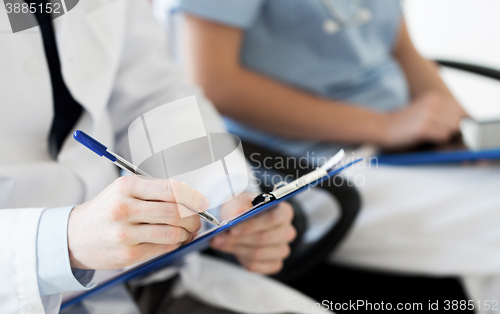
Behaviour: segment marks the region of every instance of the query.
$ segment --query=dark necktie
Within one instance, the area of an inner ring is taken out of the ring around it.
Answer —
[[[66,85],[63,79],[61,69],[61,65],[56,44],[55,36],[51,18],[49,13],[41,12],[37,12],[34,14],[39,23],[43,39],[43,43],[50,74],[52,89],[54,110],[54,114],[49,137],[49,151],[51,156],[56,159],[59,152],[65,139],[71,132],[82,113],[82,106],[73,98]],[[37,3],[37,8],[41,2],[43,7],[46,7],[47,0],[39,0],[35,1],[25,1],[28,2],[33,2]]]

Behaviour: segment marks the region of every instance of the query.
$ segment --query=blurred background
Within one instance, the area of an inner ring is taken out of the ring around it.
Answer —
[[[402,5],[411,36],[418,50],[427,58],[465,62],[500,70],[500,20],[497,15],[500,10],[500,1],[494,0],[478,0],[474,1],[466,0],[405,0]],[[455,70],[443,69],[442,76],[459,100],[474,118],[480,120],[496,118],[500,118],[500,82],[495,80]]]

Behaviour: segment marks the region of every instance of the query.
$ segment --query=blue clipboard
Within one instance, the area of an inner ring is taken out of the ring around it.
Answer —
[[[455,163],[459,163],[467,161],[489,160],[494,159],[500,159],[500,149],[493,149],[489,150],[474,151],[466,150],[445,151],[439,152],[419,152],[411,153],[389,154],[382,154],[372,161],[376,161],[380,164],[393,165],[421,165],[432,164]]]
[[[342,167],[330,171],[328,175],[287,195],[279,199],[263,204],[259,204],[251,208],[241,215],[234,219],[222,224],[217,228],[200,236],[191,242],[175,250],[157,257],[143,264],[125,271],[117,276],[99,284],[91,290],[84,291],[80,294],[64,299],[62,303],[61,309],[65,308],[78,303],[87,297],[108,288],[128,281],[135,278],[144,276],[162,268],[178,263],[183,257],[192,252],[202,250],[209,247],[208,240],[217,235],[250,218],[262,213],[278,204],[280,202],[288,199],[302,192],[310,187],[318,184],[337,174],[346,168],[362,160],[358,159],[347,164]]]

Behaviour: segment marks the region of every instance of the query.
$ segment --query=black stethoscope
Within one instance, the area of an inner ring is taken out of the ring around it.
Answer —
[[[323,22],[323,29],[326,34],[332,34],[336,33],[343,28],[363,24],[371,20],[372,18],[372,12],[367,8],[361,6],[360,0],[349,0],[345,1],[347,6],[347,14],[344,14],[339,11],[334,3],[334,0],[320,0],[328,13],[330,17]]]

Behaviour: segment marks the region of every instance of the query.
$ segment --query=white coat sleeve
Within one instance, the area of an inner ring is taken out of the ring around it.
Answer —
[[[44,208],[24,208],[22,209],[0,209],[0,216],[0,313],[6,314],[23,313],[44,313],[43,307],[39,293],[36,266],[36,252],[37,230],[40,217]]]
[[[74,206],[46,209],[41,216],[38,228],[37,239],[37,268],[39,291],[42,296],[58,294],[62,292],[83,290],[92,288],[95,284],[89,284],[92,279],[94,274],[93,270],[75,270],[71,268],[69,256],[68,239],[67,233],[69,216]]]

